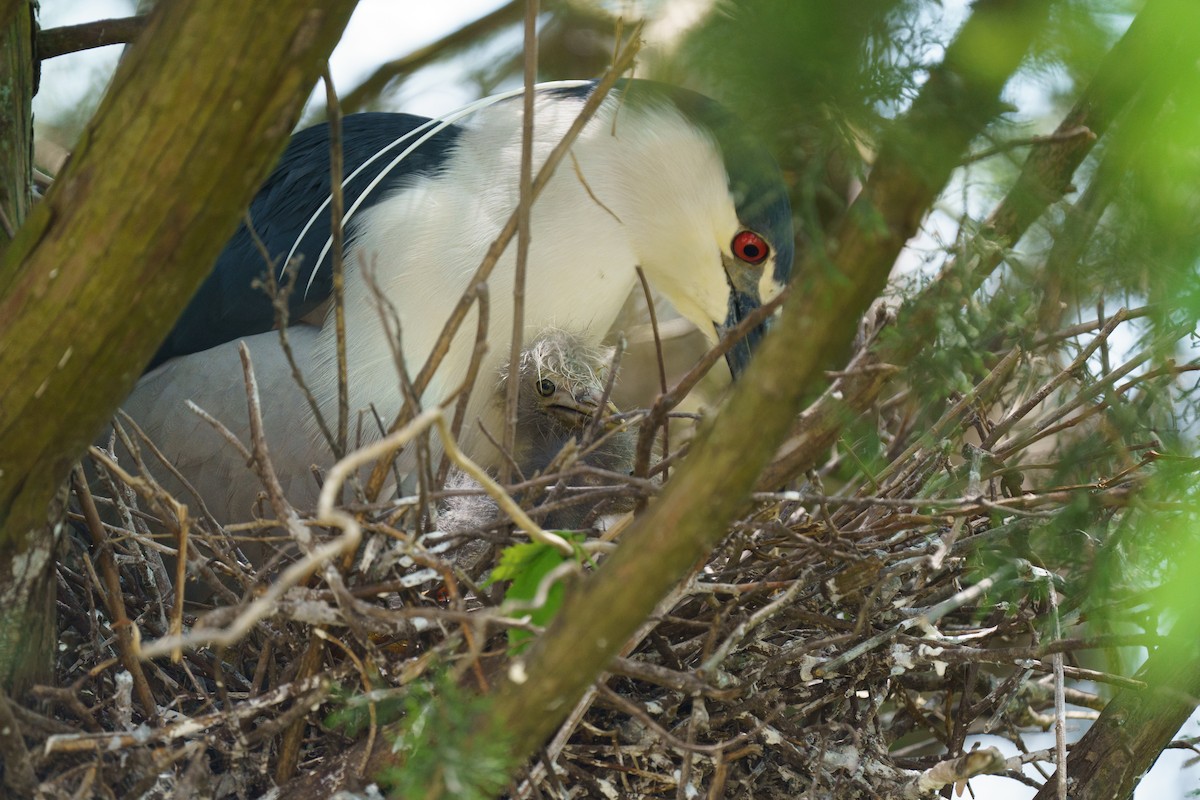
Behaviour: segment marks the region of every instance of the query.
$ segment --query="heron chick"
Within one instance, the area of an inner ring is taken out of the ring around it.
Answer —
[[[507,366],[502,372],[491,402],[504,406],[508,383],[514,376],[521,382],[517,412],[513,461],[526,479],[551,467],[572,443],[580,448],[576,463],[615,473],[628,473],[633,467],[636,434],[610,422],[596,427],[600,435],[593,441],[588,441],[588,432],[599,414],[610,416],[618,411],[605,397],[613,349],[589,346],[580,336],[566,331],[549,328],[521,352],[516,371]],[[489,527],[499,521],[501,513],[495,501],[485,494],[449,496],[439,511],[439,531],[455,536]],[[574,529],[582,527],[598,503],[583,501],[549,512],[541,523],[547,528]],[[479,489],[478,483],[457,469],[447,478],[446,489]],[[593,474],[571,479],[574,485],[597,486],[611,482]],[[465,547],[455,556],[461,564],[466,551],[472,553],[481,548]]]

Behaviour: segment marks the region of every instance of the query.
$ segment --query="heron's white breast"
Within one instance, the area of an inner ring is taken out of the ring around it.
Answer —
[[[737,230],[724,170],[711,142],[673,113],[649,120],[612,102],[587,128],[534,205],[525,291],[524,336],[527,342],[550,325],[578,333],[591,345],[603,339],[636,282],[635,266],[644,265],[652,283],[688,317],[711,333],[713,320],[723,320],[729,296],[720,261],[720,248]],[[376,305],[360,270],[370,269],[401,320],[403,348],[409,374],[417,374],[463,292],[516,205],[521,135],[520,99],[493,106],[462,134],[441,175],[419,178],[356,218],[347,261],[347,324],[352,408],[374,404],[387,419],[400,407],[399,385]],[[497,456],[479,433],[479,419],[500,439],[500,416],[494,401],[496,376],[508,357],[514,316],[512,297],[516,250],[514,237],[488,280],[489,346],[469,408],[464,444],[470,453],[492,464]],[[427,406],[459,386],[467,372],[477,323],[472,310],[424,398]],[[581,102],[540,101],[535,115],[534,174],[577,115]],[[332,326],[325,325],[316,392],[327,408],[336,394]],[[612,135],[612,113],[618,113],[617,136]]]

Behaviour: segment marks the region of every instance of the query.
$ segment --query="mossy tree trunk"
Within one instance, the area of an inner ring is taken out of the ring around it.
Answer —
[[[107,95],[46,200],[30,212],[0,261],[0,526],[0,681],[10,689],[25,686],[49,665],[52,652],[52,539],[47,528],[47,510],[73,463],[133,385],[163,337],[204,276],[295,125],[305,99],[355,7],[355,0],[280,0],[274,3],[160,4],[118,70]],[[5,186],[28,181],[28,164],[17,177],[6,162]],[[28,48],[21,57],[8,45],[4,58],[21,58],[20,71],[33,69]],[[16,15],[28,42],[29,8],[23,5]],[[11,45],[21,34],[10,27],[5,31]],[[21,123],[28,130],[28,104]]]
[[[60,494],[57,502],[43,504],[43,516],[30,523],[30,529],[39,532],[0,564],[0,685],[10,689],[23,689],[29,682],[47,680],[54,637],[54,589],[52,563],[63,507]],[[0,52],[0,169],[0,252],[7,249],[16,230],[24,223],[31,204],[32,130],[32,96],[36,90],[35,57],[33,52],[34,8],[25,0],[11,0],[0,7],[0,27],[4,44]]]

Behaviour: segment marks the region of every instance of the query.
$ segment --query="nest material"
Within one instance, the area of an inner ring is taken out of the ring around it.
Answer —
[[[1099,400],[1090,389],[1112,375],[1085,376],[1011,353],[997,353],[964,395],[930,399],[901,383],[873,411],[870,437],[844,438],[823,467],[797,479],[790,491],[762,494],[708,560],[675,590],[666,611],[511,787],[524,796],[599,797],[919,797],[984,770],[1036,785],[1020,768],[1026,761],[1053,761],[1047,752],[1004,760],[989,750],[967,758],[971,736],[986,732],[1017,742],[1052,723],[1057,668],[1074,717],[1103,708],[1096,683],[1128,684],[1089,655],[1155,643],[1154,631],[1101,634],[1088,622],[1098,611],[1071,587],[1095,571],[1153,462],[1152,443],[1093,436],[1122,394]],[[87,532],[73,538],[59,568],[60,688],[39,690],[45,713],[10,704],[30,745],[27,755],[46,796],[247,797],[261,794],[294,770],[326,770],[365,732],[405,713],[404,699],[445,669],[469,687],[494,668],[512,620],[495,611],[498,594],[421,544],[419,513],[360,507],[368,533],[353,566],[343,565],[341,577],[294,588],[238,642],[226,648],[189,647],[126,672],[117,616],[133,619],[143,641],[169,635],[173,625],[228,625],[240,597],[253,597],[278,566],[251,567],[239,554],[238,537],[274,535],[285,553],[296,546],[268,521],[221,529],[199,516],[186,525],[195,580],[210,588],[215,608],[177,606],[173,570],[162,559],[183,524],[178,503],[144,479],[105,475],[112,561],[100,558]],[[647,480],[602,489],[636,502],[655,490]],[[1069,506],[1078,524],[1066,558],[1057,520]],[[860,357],[839,380],[842,391],[876,368]],[[502,546],[514,540],[507,525],[478,533]],[[572,483],[574,466],[533,485]],[[524,500],[536,520],[540,493],[525,486]],[[105,590],[106,570],[120,578],[121,598]],[[1062,556],[1055,572],[1042,559],[1047,552]],[[873,454],[855,450],[868,439],[879,447]]]

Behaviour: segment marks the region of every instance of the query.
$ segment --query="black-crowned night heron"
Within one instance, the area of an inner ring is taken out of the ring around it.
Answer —
[[[579,335],[557,329],[548,329],[522,351],[516,377],[521,383],[515,432],[513,460],[525,479],[549,468],[572,442],[576,446],[574,462],[609,472],[628,474],[633,467],[636,435],[632,430],[598,425],[597,417],[617,412],[615,406],[603,401],[613,349],[592,347]],[[461,534],[492,526],[502,517],[496,503],[487,495],[464,495],[447,498],[439,515],[438,529],[447,534]],[[547,528],[574,529],[584,525],[595,503],[575,503],[548,513],[541,523]],[[456,469],[448,478],[446,489],[480,489],[473,479]],[[506,398],[507,383],[515,373],[506,367],[490,402],[501,410]],[[609,482],[582,474],[571,485],[596,486]],[[588,439],[589,430],[597,435]]]
[[[709,99],[674,87],[634,80],[622,84],[605,100],[533,207],[524,312],[526,340],[552,326],[581,332],[589,345],[605,336],[643,269],[650,284],[712,340],[780,290],[789,278],[793,253],[791,213],[783,181],[772,157],[749,137],[742,123]],[[401,397],[391,347],[363,270],[373,270],[379,288],[400,316],[405,363],[414,374],[425,361],[452,308],[517,203],[523,107],[518,93],[509,93],[440,120],[385,113],[356,114],[343,119],[347,244],[345,248],[349,383],[352,414],[373,405],[387,422],[397,414]],[[125,405],[224,520],[246,518],[258,483],[237,453],[182,406],[191,399],[244,436],[246,415],[235,341],[244,340],[251,350],[264,402],[267,441],[284,484],[298,507],[316,497],[311,465],[327,466],[332,458],[280,353],[271,304],[251,283],[267,266],[245,225],[230,242],[143,378]],[[295,352],[327,420],[336,417],[335,326],[322,314],[330,291],[328,133],[322,126],[298,133],[249,209],[252,226],[273,259],[303,258],[290,304],[292,321],[310,320],[289,330]],[[535,172],[574,121],[595,84],[571,81],[538,87],[533,127]],[[508,247],[490,279],[489,348],[480,375],[496,374],[506,359],[513,320],[515,243]],[[422,400],[431,405],[459,386],[467,372],[476,327],[472,311]],[[500,432],[502,421],[486,390],[473,393],[462,445],[483,464],[496,465],[499,456],[478,431]],[[743,367],[761,328],[732,350],[727,360],[735,376]]]

